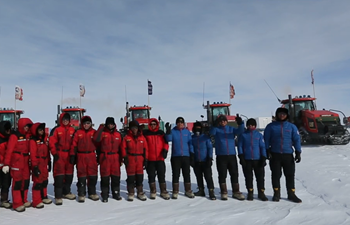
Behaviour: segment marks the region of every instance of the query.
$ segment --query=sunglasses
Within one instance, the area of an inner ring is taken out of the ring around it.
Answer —
[[[90,122],[84,122],[83,125],[90,125],[92,123]]]
[[[154,123],[150,123],[151,126],[156,126],[158,124]]]

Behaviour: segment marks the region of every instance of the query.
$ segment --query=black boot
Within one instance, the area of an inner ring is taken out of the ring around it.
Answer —
[[[111,182],[112,196],[115,200],[119,200],[118,201],[122,199],[120,195],[120,176],[111,176]]]
[[[298,198],[295,194],[295,189],[289,189],[288,192],[288,200],[289,200],[296,203],[301,203],[302,201],[302,200]]]
[[[101,192],[102,202],[106,203],[107,201],[108,203],[109,189],[109,176],[105,176],[107,177],[101,177],[100,185],[101,189]]]
[[[204,188],[200,187],[198,188],[199,190],[193,194],[196,196],[198,196],[205,197],[205,193]]]
[[[264,189],[259,189],[258,192],[258,198],[263,201],[268,201],[268,199],[264,193]]]
[[[215,197],[214,189],[209,189],[209,198],[212,200],[216,200],[216,195]]]
[[[280,188],[274,188],[274,194],[272,200],[272,201],[277,202],[279,202],[280,198]]]
[[[249,201],[253,201],[253,190],[254,189],[250,188],[248,190],[247,200]]]

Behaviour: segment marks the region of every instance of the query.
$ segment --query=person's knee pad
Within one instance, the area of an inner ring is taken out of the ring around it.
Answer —
[[[34,190],[41,190],[43,185],[42,183],[36,183],[33,187]]]
[[[25,180],[24,183],[24,190],[28,190],[29,188],[30,180],[28,179],[29,180]]]
[[[44,188],[46,188],[48,185],[48,180],[44,180],[46,181],[43,181],[42,186]]]
[[[22,186],[22,181],[15,181],[13,185],[13,190],[21,190]]]

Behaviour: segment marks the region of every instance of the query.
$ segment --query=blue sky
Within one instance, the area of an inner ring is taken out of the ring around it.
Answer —
[[[151,114],[156,118],[159,114],[166,121],[174,122],[177,116],[183,116],[187,122],[197,120],[206,111],[202,109],[203,97],[203,83],[205,83],[205,100],[229,102],[229,82],[235,86],[236,95],[232,102],[231,111],[241,113],[249,117],[270,116],[279,105],[275,97],[265,83],[264,78],[282,100],[289,92],[293,95],[313,94],[310,73],[313,68],[318,108],[339,109],[349,116],[350,72],[350,3],[346,1],[162,1],[106,1],[54,1],[18,0],[0,2],[0,65],[1,107],[14,107],[14,88],[16,84],[24,89],[24,102],[17,102],[17,108],[25,109],[25,115],[35,121],[43,121],[53,127],[56,116],[57,104],[61,103],[61,93],[63,85],[63,106],[79,104],[79,83],[85,84],[86,94],[81,103],[96,124],[103,122],[108,115],[118,119],[125,115],[125,86],[127,91],[127,99],[131,105],[147,105],[147,78],[153,83],[153,94],[150,98],[150,104],[153,108]]]

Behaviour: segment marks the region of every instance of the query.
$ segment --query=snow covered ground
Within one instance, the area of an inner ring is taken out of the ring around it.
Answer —
[[[29,208],[25,212],[20,213],[0,208],[1,225],[12,224],[23,224],[27,225],[34,224],[140,224],[232,224],[306,224],[314,225],[329,224],[350,224],[350,160],[349,145],[344,146],[313,146],[303,147],[302,160],[297,166],[296,179],[296,194],[304,201],[300,204],[293,203],[286,200],[286,189],[282,188],[282,198],[280,202],[263,202],[256,199],[251,202],[246,201],[242,202],[231,198],[227,201],[219,201],[219,192],[216,168],[213,167],[214,178],[218,200],[213,201],[200,197],[190,199],[184,196],[183,182],[180,186],[180,195],[178,200],[163,200],[158,195],[156,200],[149,200],[142,202],[137,199],[132,202],[126,202],[126,187],[125,182],[126,174],[123,166],[122,177],[122,201],[117,201],[110,199],[108,203],[96,202],[87,199],[85,203],[79,203],[75,201],[64,200],[63,206],[45,205],[44,209]],[[272,192],[269,167],[266,166],[266,194],[271,201],[273,190]],[[169,157],[167,161],[167,180],[168,190],[171,190],[171,171]],[[240,168],[240,177],[241,191],[246,195],[242,171]],[[191,179],[193,191],[197,189],[195,177],[192,171]],[[149,192],[147,177],[145,175],[144,186],[148,196]],[[51,179],[49,189],[50,197],[53,197],[53,188]],[[75,182],[72,191],[76,193]],[[232,187],[228,185],[229,195]],[[284,176],[281,181],[284,188]]]

